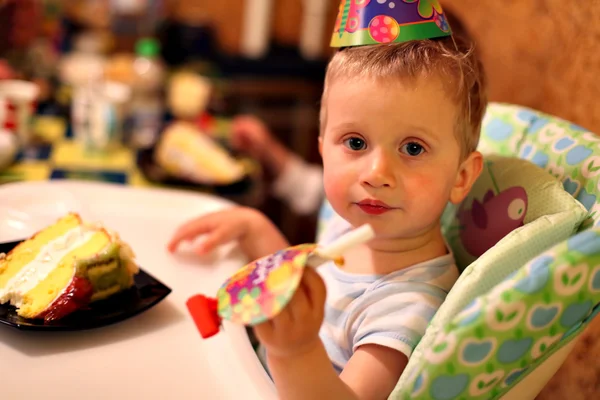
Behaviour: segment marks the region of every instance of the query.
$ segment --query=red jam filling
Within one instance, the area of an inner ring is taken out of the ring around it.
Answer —
[[[71,313],[87,306],[90,302],[93,292],[93,288],[91,282],[87,279],[75,276],[65,291],[51,304],[49,308],[39,316],[47,322],[52,322],[63,318]]]

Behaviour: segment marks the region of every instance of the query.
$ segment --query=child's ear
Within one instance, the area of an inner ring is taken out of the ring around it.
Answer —
[[[460,203],[468,194],[481,172],[483,167],[483,157],[481,153],[477,151],[474,151],[464,160],[459,168],[455,183],[450,194],[450,202],[454,204]]]
[[[323,157],[323,153],[322,150],[323,144],[322,135],[319,135],[318,140],[318,148],[320,156]]]

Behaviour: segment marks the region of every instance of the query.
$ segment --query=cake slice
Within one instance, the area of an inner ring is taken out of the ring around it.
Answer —
[[[85,224],[77,213],[70,213],[18,245],[7,254],[0,255],[0,304],[9,303],[17,308],[17,314],[25,318],[51,321],[60,319],[94,301],[105,299],[132,286],[134,282],[134,276],[139,270],[130,247],[119,238],[117,234],[97,225]]]
[[[243,165],[229,154],[224,148],[190,123],[178,121],[172,124],[164,131],[155,153],[155,162],[173,176],[204,184],[230,184],[243,178],[245,173]]]

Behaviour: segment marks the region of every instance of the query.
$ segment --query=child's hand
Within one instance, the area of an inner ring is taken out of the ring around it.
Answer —
[[[291,155],[290,151],[273,136],[265,124],[257,118],[252,116],[240,116],[235,118],[232,124],[232,134],[231,143],[234,148],[245,151],[264,165],[276,176],[280,174],[287,164]]]
[[[326,296],[326,288],[322,279],[313,268],[307,267],[297,290],[290,302],[274,319],[255,326],[256,336],[265,347],[270,357],[288,358],[310,351],[320,343],[319,333],[324,317],[324,307]]]
[[[238,241],[242,250],[249,259],[253,260],[272,253],[289,246],[284,237],[265,215],[254,209],[243,207],[238,207],[205,215],[187,222],[179,227],[169,242],[167,247],[170,252],[174,252],[181,242],[194,240],[201,235],[206,235],[204,239],[195,249],[198,254],[203,255],[210,252],[219,246],[232,241]]]
[[[260,119],[252,116],[239,116],[234,119],[232,123],[232,132],[231,143],[234,148],[246,151],[252,156],[260,160],[264,159],[266,154],[270,151],[270,147],[273,140],[272,136],[267,127]]]
[[[257,218],[251,210],[246,208],[236,208],[232,210],[226,210],[208,214],[189,221],[179,227],[171,239],[168,245],[168,251],[174,252],[181,242],[194,240],[201,235],[206,235],[203,241],[195,247],[195,251],[199,254],[205,254],[210,252],[220,245],[224,244],[231,241],[238,240],[245,236],[250,227],[254,218]]]

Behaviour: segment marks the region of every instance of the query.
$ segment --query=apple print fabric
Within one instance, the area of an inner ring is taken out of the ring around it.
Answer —
[[[565,190],[585,206],[590,213],[590,217],[580,229],[585,230],[592,225],[596,226],[600,225],[598,197],[600,180],[600,138],[597,134],[564,120],[527,108],[508,104],[492,103],[489,107],[484,119],[479,149],[484,154],[496,154],[516,157],[527,160],[543,169],[561,182]]]
[[[426,349],[418,365],[405,371],[410,377],[404,384],[399,386],[393,397],[407,399],[487,399],[498,398],[527,374],[550,353],[556,350],[584,328],[600,310],[600,228],[591,228],[554,247],[531,261],[488,293],[475,299],[434,337],[433,344]]]
[[[460,272],[475,262],[483,263],[482,256],[486,259],[493,258],[493,254],[502,251],[512,253],[503,257],[514,263],[518,258],[523,239],[527,241],[527,258],[519,260],[521,265],[542,251],[573,234],[573,226],[566,226],[560,223],[565,215],[578,228],[587,215],[587,210],[564,189],[560,181],[539,167],[529,161],[513,157],[506,157],[495,155],[484,155],[484,169],[468,195],[459,206],[450,205],[444,214],[442,230],[453,253]],[[505,263],[501,258],[498,262]]]

